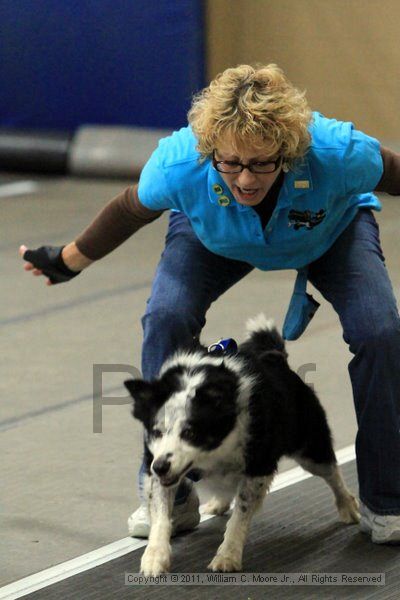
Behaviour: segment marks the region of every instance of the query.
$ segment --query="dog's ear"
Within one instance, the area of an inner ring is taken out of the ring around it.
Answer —
[[[130,379],[125,381],[124,380],[124,385],[128,390],[133,398],[136,399],[144,395],[148,395],[150,392],[152,387],[151,383],[148,382],[141,379]]]
[[[153,385],[146,381],[139,379],[132,379],[124,381],[124,384],[130,393],[133,399],[133,408],[132,412],[133,416],[144,423],[147,422],[154,396],[154,392]]]

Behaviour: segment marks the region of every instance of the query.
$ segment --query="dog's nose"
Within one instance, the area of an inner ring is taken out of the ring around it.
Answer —
[[[167,474],[170,468],[171,464],[165,457],[162,457],[155,460],[152,466],[153,469],[156,474],[161,477]]]

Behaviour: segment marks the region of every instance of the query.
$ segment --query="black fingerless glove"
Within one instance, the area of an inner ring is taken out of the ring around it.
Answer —
[[[62,258],[62,251],[65,246],[43,246],[35,250],[26,250],[23,256],[23,259],[33,264],[35,268],[40,269],[50,280],[54,284],[68,281],[80,273],[82,271],[73,271],[66,266]]]

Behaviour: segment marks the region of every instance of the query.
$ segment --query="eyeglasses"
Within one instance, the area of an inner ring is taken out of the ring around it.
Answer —
[[[212,160],[214,168],[218,171],[224,173],[240,173],[246,168],[253,173],[273,173],[278,169],[282,161],[282,157],[280,157],[275,161],[256,161],[246,164],[235,161],[220,161],[215,159],[215,151],[213,151]]]

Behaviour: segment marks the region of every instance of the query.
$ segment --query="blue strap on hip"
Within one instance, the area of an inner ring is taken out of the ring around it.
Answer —
[[[314,316],[320,305],[311,295],[306,292],[308,276],[308,268],[304,267],[298,271],[293,292],[283,326],[283,338],[290,341],[298,339],[305,330],[311,320]]]

